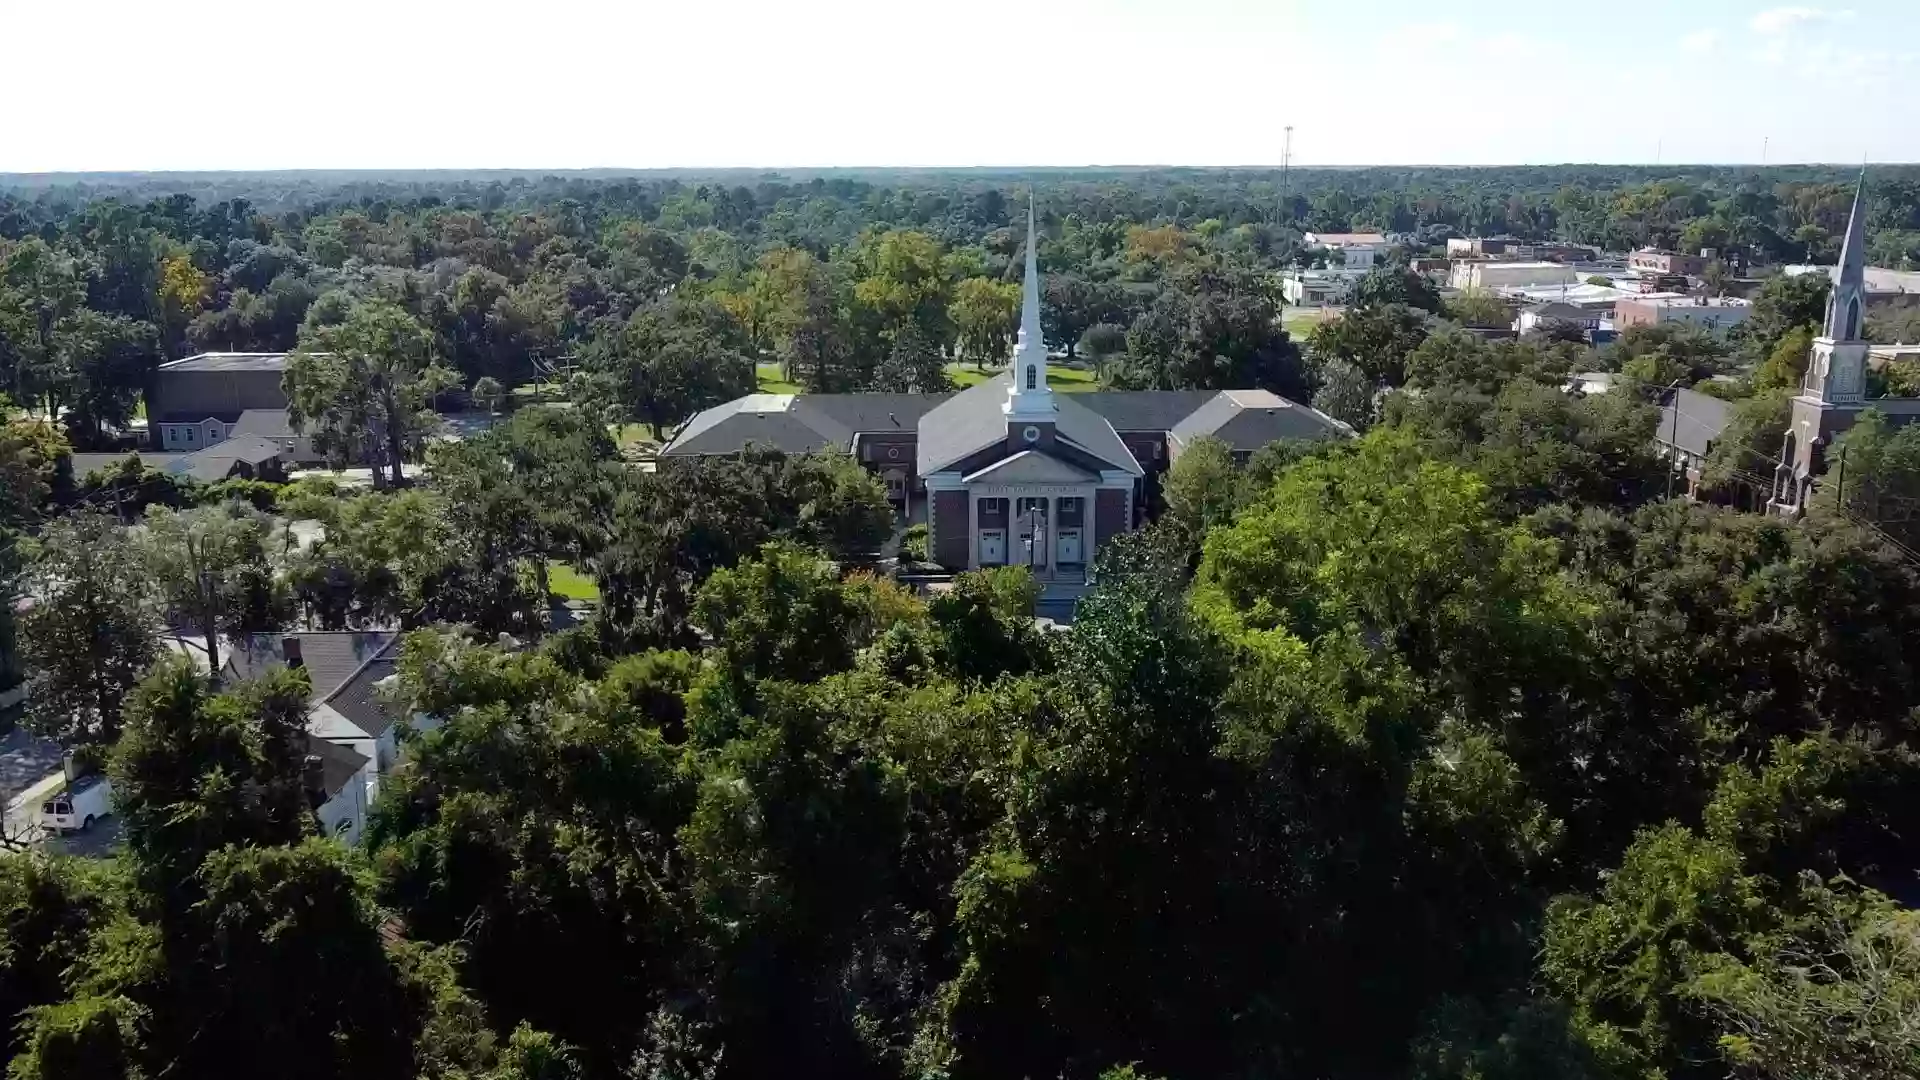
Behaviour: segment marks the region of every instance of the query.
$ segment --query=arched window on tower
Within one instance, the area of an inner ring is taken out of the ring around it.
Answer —
[[[1025,372],[1025,389],[1030,391],[1037,390],[1037,368],[1033,365],[1027,365]]]
[[[1848,302],[1845,329],[1845,340],[1851,341],[1860,339],[1860,303],[1858,295],[1854,295]]]

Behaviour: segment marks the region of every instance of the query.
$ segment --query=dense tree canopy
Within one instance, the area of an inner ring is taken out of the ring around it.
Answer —
[[[1369,274],[1349,312],[1297,344],[1280,323],[1272,271],[1304,260],[1303,230],[1503,231],[1614,244],[1697,244],[1778,257],[1830,254],[1848,193],[1826,169],[1299,170],[1289,198],[1263,173],[1062,174],[1041,186],[1042,324],[1051,349],[1096,360],[1111,384],[1157,388],[1267,387],[1351,422],[1356,437],[1260,448],[1186,439],[1158,490],[1158,521],[1101,544],[1069,626],[1034,617],[1042,585],[1022,566],[959,574],[918,592],[884,555],[902,522],[881,480],[842,452],[635,461],[616,441],[774,378],[809,389],[931,389],[1009,347],[1029,177],[371,179],[243,201],[59,192],[0,196],[0,371],[24,413],[0,430],[0,538],[34,688],[28,721],[107,760],[122,843],[100,862],[28,852],[0,859],[0,1004],[13,1076],[728,1080],[783,1075],[893,1080],[1404,1077],[1410,1080],[1890,1077],[1915,1074],[1914,814],[1920,813],[1920,567],[1900,527],[1920,469],[1910,435],[1871,411],[1827,455],[1847,459],[1799,521],[1666,497],[1674,476],[1652,450],[1657,387],[1703,384],[1739,401],[1708,475],[1737,479],[1774,455],[1824,287],[1817,275],[1765,285],[1749,326],[1726,343],[1676,329],[1635,330],[1602,351],[1551,333],[1491,341],[1396,265]],[[294,349],[288,389],[331,447],[376,447],[378,490],[314,479],[199,485],[127,465],[75,483],[55,417],[81,442],[114,442],[154,360],[203,347]],[[306,674],[217,679],[230,641],[279,628],[401,630],[399,673],[377,691],[395,716],[401,767],[383,774],[359,848],[325,836]],[[1911,181],[1891,168],[1870,188],[1876,258],[1920,234]],[[457,439],[430,439],[424,413],[462,384],[494,418]],[[1581,394],[1570,374],[1615,371],[1610,392]]]

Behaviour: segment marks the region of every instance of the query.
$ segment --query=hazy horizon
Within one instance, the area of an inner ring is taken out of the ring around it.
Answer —
[[[1873,0],[1836,8],[1706,0],[1639,19],[1507,0],[1443,9],[1407,0],[1338,5],[1289,0],[989,0],[964,6],[897,5],[875,0],[738,0],[722,12],[651,1],[557,0],[534,7],[496,0],[454,5],[418,0],[343,0],[325,11],[262,5],[198,21],[134,0],[78,5],[2,0],[17,47],[0,73],[0,95],[19,103],[0,149],[0,173],[664,169],[1072,168],[1091,162],[1158,162],[1160,167],[1277,167],[1290,124],[1295,166],[1618,164],[1920,161],[1920,131],[1906,119],[1919,98],[1905,79],[1920,56],[1920,6]]]

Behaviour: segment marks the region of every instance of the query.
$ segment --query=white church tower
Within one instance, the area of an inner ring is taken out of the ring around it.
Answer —
[[[1037,265],[1037,237],[1035,208],[1030,194],[1028,229],[1025,254],[1021,317],[1013,359],[1008,397],[1003,406],[1009,425],[1028,424],[1053,424],[1057,417],[1057,406],[1047,381],[1047,353],[1041,328],[1040,309],[1040,286]]]

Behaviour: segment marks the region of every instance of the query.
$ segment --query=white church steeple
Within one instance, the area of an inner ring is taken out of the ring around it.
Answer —
[[[1866,295],[1864,276],[1865,173],[1863,169],[1856,191],[1825,318],[1822,335],[1814,339],[1801,396],[1826,404],[1856,404],[1864,399],[1868,347],[1862,326]]]
[[[1051,422],[1056,418],[1057,407],[1047,381],[1047,357],[1040,319],[1040,288],[1037,264],[1037,237],[1035,208],[1030,194],[1028,228],[1025,252],[1021,317],[1011,368],[1008,399],[1003,408],[1010,423],[1029,421]]]

